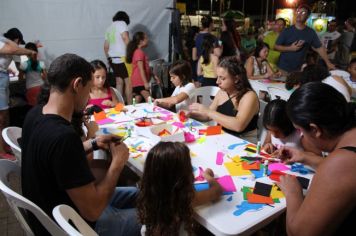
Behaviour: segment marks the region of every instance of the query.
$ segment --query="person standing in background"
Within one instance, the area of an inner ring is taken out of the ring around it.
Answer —
[[[129,17],[126,12],[122,11],[118,11],[113,18],[113,22],[107,29],[105,35],[104,51],[109,63],[113,70],[116,78],[116,86],[120,93],[125,95],[127,104],[131,104],[132,98],[132,87],[127,68],[125,64],[126,47],[130,41],[129,37],[128,26],[130,23]],[[122,91],[125,86],[125,92]]]

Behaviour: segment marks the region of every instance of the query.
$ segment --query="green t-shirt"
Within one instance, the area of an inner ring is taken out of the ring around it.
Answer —
[[[268,57],[267,59],[273,70],[277,69],[277,65],[276,67],[280,54],[280,52],[274,50],[275,43],[277,39],[279,34],[273,31],[271,31],[264,37],[263,41],[267,44],[268,44],[270,48],[269,52]]]

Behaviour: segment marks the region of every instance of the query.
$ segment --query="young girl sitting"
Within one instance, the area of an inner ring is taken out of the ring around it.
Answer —
[[[94,105],[98,106],[103,109],[110,108],[114,107],[119,101],[114,91],[109,85],[106,80],[107,70],[106,66],[102,61],[98,60],[95,60],[91,62],[91,64],[95,70],[94,73],[94,83],[90,91],[90,99],[89,99],[87,108],[92,106]]]
[[[193,99],[195,87],[193,83],[191,82],[192,72],[190,65],[187,61],[181,61],[175,62],[169,72],[171,81],[176,88],[170,97],[158,99],[155,100],[155,104],[166,108],[170,108],[175,105],[175,109],[178,113],[179,110],[188,110],[189,105],[193,103]]]
[[[143,175],[140,185],[140,191],[137,202],[137,206],[139,218],[143,226],[141,230],[141,235],[183,235],[185,234],[192,235],[193,227],[193,207],[202,204],[210,202],[219,198],[222,193],[222,188],[213,177],[213,172],[208,168],[204,173],[205,178],[209,183],[210,189],[195,193],[193,184],[194,180],[193,171],[190,156],[190,150],[185,144],[177,142],[160,142],[149,151],[146,160]]]
[[[263,125],[268,131],[266,139],[263,146],[263,150],[268,153],[272,153],[276,150],[284,146],[292,147],[302,149],[301,142],[301,135],[299,131],[295,128],[290,120],[287,115],[286,108],[287,102],[281,99],[277,99],[268,103],[264,111],[263,120]]]
[[[25,73],[26,85],[26,97],[27,101],[30,106],[33,106],[37,104],[37,97],[40,92],[42,84],[43,84],[45,79],[46,79],[46,72],[45,65],[43,61],[38,61],[37,59],[37,55],[32,55],[34,56],[28,56],[28,60],[21,63],[20,67],[21,68],[19,69]],[[38,51],[37,47],[35,43],[30,42],[25,45],[25,49],[29,49],[33,51],[38,52]]]
[[[132,63],[133,68],[131,78],[133,93],[134,97],[138,103],[142,101],[142,96],[147,103],[150,95],[149,87],[150,75],[149,61],[147,56],[142,49],[148,46],[148,38],[146,34],[142,32],[137,32],[133,35],[133,39],[129,43],[127,47],[127,51],[126,60],[128,63]],[[156,82],[159,83],[159,81]]]

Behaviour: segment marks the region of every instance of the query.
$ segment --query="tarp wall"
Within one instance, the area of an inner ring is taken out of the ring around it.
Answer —
[[[163,58],[168,59],[169,25],[171,13],[166,7],[172,7],[172,0],[0,0],[0,33],[2,34],[10,28],[15,27],[20,28],[26,42],[37,40],[41,41],[44,47],[40,49],[40,55],[47,65],[55,58],[60,55],[68,52],[77,54],[88,60],[99,59],[105,60],[103,48],[105,30],[111,24],[113,15],[119,10],[126,11],[130,17],[131,24],[129,25],[130,37],[137,31],[143,31],[148,34],[150,42],[146,51],[151,59]]]

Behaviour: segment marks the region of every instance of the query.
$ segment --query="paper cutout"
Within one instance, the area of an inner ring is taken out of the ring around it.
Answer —
[[[244,140],[243,141],[243,142],[238,143],[229,145],[228,148],[229,150],[233,150],[234,149],[238,146],[242,146],[243,145],[248,144],[248,142]]]
[[[201,144],[205,142],[206,140],[206,136],[203,136],[201,137],[196,141],[200,144]]]
[[[232,213],[236,216],[238,216],[244,213],[244,212],[251,211],[257,211],[261,210],[264,206],[264,204],[250,204],[246,201],[242,201],[241,204],[236,206],[239,209]]]
[[[247,200],[247,193],[252,193],[253,192],[253,188],[247,187],[248,186],[243,186],[241,190],[243,194],[243,199],[246,200]]]
[[[259,182],[256,182],[255,185],[253,193],[254,194],[260,195],[268,197],[270,196],[272,188],[272,185]]]
[[[247,199],[248,203],[253,203],[270,204],[274,204],[274,202],[272,198],[270,197],[263,196],[252,193],[247,193]]]
[[[120,113],[120,111],[119,113],[116,109],[115,111],[115,108],[111,108],[111,110],[110,108],[107,114],[107,115],[112,116],[114,116]]]
[[[202,126],[204,125],[199,122],[194,120],[190,121],[192,122],[187,122],[185,123],[185,127],[193,127]]]
[[[274,203],[280,203],[280,200],[277,198],[273,198]]]
[[[104,111],[102,111],[98,113],[94,112],[94,118],[96,122],[97,122],[106,118],[106,115]]]
[[[263,177],[265,177],[265,166],[262,164],[260,164],[260,169],[258,170],[251,170],[251,171],[254,175],[256,179]],[[269,170],[267,173],[268,177],[269,176],[271,172]]]
[[[308,174],[309,172],[313,172],[312,171],[305,167],[303,164],[299,163],[295,163],[291,165],[291,171],[293,172],[297,172],[304,175],[304,174]]]
[[[269,176],[270,179],[276,181],[276,182],[280,182],[280,176],[285,175],[286,175],[286,173],[279,171],[272,171],[270,175]]]
[[[221,152],[217,152],[216,160],[216,164],[218,165],[222,165],[223,163],[223,161],[224,153]]]
[[[185,122],[188,118],[186,115],[186,114],[183,110],[179,111],[178,116],[178,117],[181,122]]]
[[[163,120],[164,121],[169,121],[173,119],[173,116],[172,115],[169,115],[165,116],[160,116],[156,118]]]
[[[120,103],[117,103],[115,107],[115,110],[119,112],[121,112],[124,108],[124,104]]]
[[[279,188],[278,186],[274,184],[272,187],[271,193],[270,195],[273,200],[274,198],[274,200],[276,203],[275,199],[283,198],[285,197],[283,193]]]
[[[231,176],[243,176],[250,175],[252,174],[250,170],[244,170],[241,163],[231,162],[225,162],[224,165]]]
[[[184,132],[184,134],[185,142],[188,143],[194,142],[196,140],[194,135],[188,132]]]
[[[208,130],[204,129],[199,129],[199,135],[206,135],[206,131]]]
[[[183,123],[179,122],[173,122],[172,125],[177,127],[180,128],[184,128],[185,127]]]
[[[164,136],[168,136],[172,134],[168,131],[169,130],[164,129],[162,130],[159,132],[158,131],[158,136],[162,136],[160,137]]]
[[[260,162],[258,161],[254,161],[256,162],[247,163],[249,162],[242,162],[242,168],[246,170],[259,170],[260,168]]]
[[[204,181],[205,179],[203,175],[204,171],[202,167],[197,168],[199,169],[199,173],[197,177],[195,177],[195,181]]]
[[[190,152],[190,156],[192,157],[196,157],[197,155],[197,154],[191,151]]]
[[[208,136],[211,135],[216,135],[221,134],[222,128],[222,127],[218,125],[219,126],[211,126],[207,127],[206,135]]]
[[[307,189],[309,185],[310,180],[306,178],[299,176],[296,177],[299,182],[304,189]]]
[[[282,171],[289,170],[289,169],[285,164],[281,163],[272,163],[268,165],[268,169],[272,172],[275,171]]]
[[[224,191],[225,192],[236,192],[236,188],[234,183],[230,175],[227,175],[216,179],[219,184],[220,184]]]
[[[133,148],[137,149],[138,146],[144,143],[144,141],[140,140],[142,141],[140,141],[133,145],[131,145]]]
[[[107,124],[114,123],[114,120],[113,120],[109,118],[106,118],[102,119],[98,121],[95,122],[99,125],[102,125]]]
[[[199,192],[204,190],[208,190],[209,188],[209,183],[196,183],[198,184],[194,184],[195,191]]]
[[[232,201],[232,196],[230,196],[225,200],[229,201]]]
[[[233,192],[223,192],[222,195],[233,195],[235,193]]]

